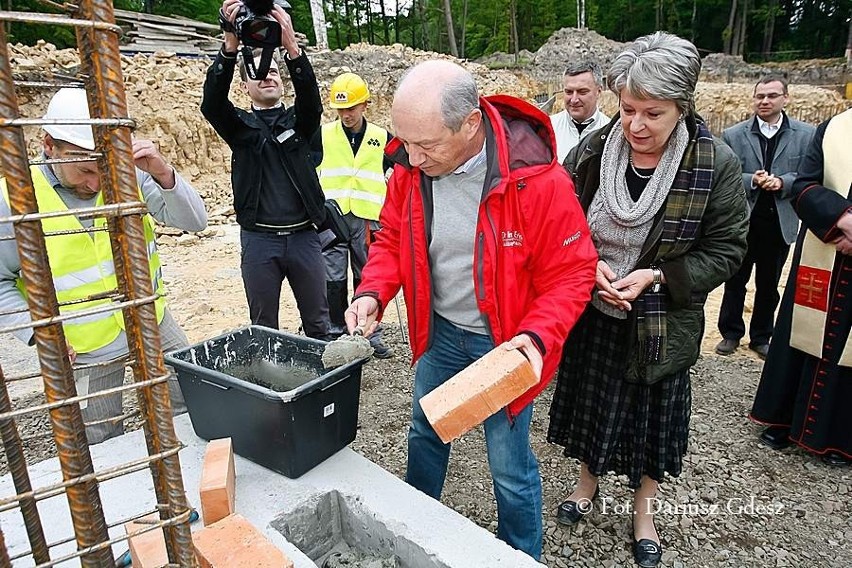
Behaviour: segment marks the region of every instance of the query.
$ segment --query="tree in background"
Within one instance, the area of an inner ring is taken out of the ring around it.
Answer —
[[[587,27],[613,40],[625,42],[658,29],[663,29],[692,40],[702,53],[723,52],[742,56],[747,60],[784,59],[814,57],[839,57],[843,55],[851,28],[852,0],[655,0],[649,3],[630,0],[537,0],[531,3],[512,0],[290,0],[296,29],[308,35],[310,42],[317,44],[311,2],[324,9],[329,48],[342,49],[351,43],[365,41],[376,44],[402,43],[415,48],[455,54],[471,59],[499,51],[517,54],[524,50],[535,51],[558,29],[585,22]],[[217,20],[221,0],[115,0],[116,7],[165,15],[180,15],[213,23]],[[74,44],[73,31],[52,26],[15,24],[10,27],[11,40],[31,44],[42,38],[64,48]],[[6,0],[7,10],[48,11],[35,0]]]

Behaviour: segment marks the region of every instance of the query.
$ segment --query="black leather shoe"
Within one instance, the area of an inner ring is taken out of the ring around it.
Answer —
[[[739,341],[731,339],[723,339],[715,346],[715,352],[720,355],[727,356],[733,354],[739,346]]]
[[[852,458],[847,457],[839,452],[834,451],[830,451],[822,456],[822,460],[825,464],[836,467],[841,467],[848,466],[852,465]]]
[[[600,490],[598,485],[591,500],[584,500],[581,502],[567,500],[560,504],[557,511],[556,517],[557,523],[567,526],[572,526],[579,522],[589,513],[593,510],[593,506],[592,502],[599,496]]]
[[[661,562],[662,554],[662,545],[650,539],[642,539],[638,541],[633,540],[633,554],[635,562],[640,566],[644,568],[654,568]]]
[[[769,350],[769,344],[761,344],[757,345],[753,344],[749,344],[749,349],[755,352],[761,359],[765,360],[768,354]]]
[[[782,426],[770,426],[763,431],[759,437],[760,441],[775,450],[782,450],[788,447],[791,443],[789,439],[789,428]]]

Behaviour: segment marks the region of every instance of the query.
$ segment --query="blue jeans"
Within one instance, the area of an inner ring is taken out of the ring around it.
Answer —
[[[497,503],[498,521],[497,538],[539,560],[542,549],[542,491],[538,464],[529,442],[529,432],[533,405],[529,404],[511,423],[505,411],[499,411],[484,422],[488,458]],[[492,349],[494,345],[489,336],[465,331],[434,313],[434,328],[431,348],[420,358],[416,369],[411,422],[408,437],[408,460],[406,480],[410,485],[436,499],[440,498],[446,475],[451,445],[442,443],[427,420],[419,404],[421,398]]]

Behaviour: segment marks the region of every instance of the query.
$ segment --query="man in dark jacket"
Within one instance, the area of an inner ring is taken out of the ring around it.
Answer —
[[[240,41],[234,33],[224,32],[224,45],[207,73],[201,110],[205,117],[232,150],[232,182],[236,217],[241,229],[241,269],[252,323],[277,329],[281,286],[284,279],[288,279],[298,306],[304,331],[310,337],[325,339],[328,332],[328,307],[325,294],[325,266],[316,229],[325,221],[324,200],[317,176],[310,159],[310,139],[321,123],[322,104],[314,72],[306,56],[298,46],[290,16],[277,5],[271,13],[282,29],[281,44],[285,52],[284,59],[295,90],[295,103],[287,109],[281,101],[283,89],[277,60],[273,60],[267,76],[261,80],[254,80],[247,76],[244,63],[240,61],[241,86],[252,101],[252,112],[236,108],[228,98]],[[223,13],[231,22],[242,5],[241,0],[225,0],[222,7]]]
[[[419,400],[499,344],[523,352],[541,381],[483,423],[498,512],[497,538],[538,559],[542,548],[541,483],[537,461],[528,441],[533,399],[547,386],[559,362],[564,340],[591,297],[597,257],[569,177],[555,161],[555,140],[548,116],[523,101],[505,95],[479,99],[474,78],[460,66],[446,61],[430,61],[414,67],[401,82],[393,101],[392,118],[396,136],[385,151],[396,163],[380,218],[381,229],[377,234],[356,295],[345,316],[350,332],[359,327],[369,335],[381,313],[402,286],[405,295],[413,356],[417,364],[408,446],[407,483],[437,499],[441,496],[451,447],[441,441],[425,417]]]
[[[773,331],[773,323],[779,300],[778,284],[791,244],[795,241],[799,222],[791,204],[791,194],[800,159],[813,135],[814,127],[789,117],[783,110],[788,101],[788,84],[783,76],[768,75],[760,79],[753,89],[754,116],[723,131],[722,138],[734,151],[741,161],[743,186],[751,211],[747,254],[738,272],[726,282],[717,326],[722,338],[716,347],[716,353],[729,356],[736,350],[746,331],[743,313],[747,286],[754,268],[755,276],[755,295],[749,330],[749,348],[765,359]]]

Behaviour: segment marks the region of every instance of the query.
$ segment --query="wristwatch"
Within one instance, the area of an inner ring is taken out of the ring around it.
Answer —
[[[659,293],[661,289],[662,281],[662,271],[657,267],[651,267],[653,278],[651,289],[651,292],[655,293]]]

